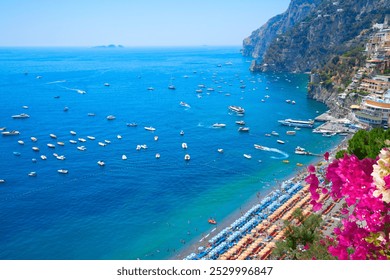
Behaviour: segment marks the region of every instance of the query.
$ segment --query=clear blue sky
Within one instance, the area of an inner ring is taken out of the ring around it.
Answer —
[[[121,44],[127,46],[175,46],[218,45],[242,45],[242,40],[263,24],[270,18],[285,11],[291,0],[144,0],[0,0],[0,46],[89,46],[113,44]]]

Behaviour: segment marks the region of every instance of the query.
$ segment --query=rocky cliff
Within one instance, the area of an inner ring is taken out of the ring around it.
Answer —
[[[256,63],[252,64],[252,71],[291,71],[304,72],[323,67],[334,55],[340,55],[364,42],[366,33],[375,22],[383,22],[385,14],[390,12],[390,0],[345,0],[341,1],[331,0],[292,0],[288,9],[284,14],[274,17],[259,29],[253,32],[251,36],[245,39],[243,45],[243,55],[250,56],[256,59]]]

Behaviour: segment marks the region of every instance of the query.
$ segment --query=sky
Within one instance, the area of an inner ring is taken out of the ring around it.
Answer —
[[[139,0],[0,0],[0,46],[93,46],[113,44],[119,44],[130,47],[147,46],[198,46],[202,45],[231,46],[240,46],[243,39],[249,35],[272,17],[285,11],[291,0]]]

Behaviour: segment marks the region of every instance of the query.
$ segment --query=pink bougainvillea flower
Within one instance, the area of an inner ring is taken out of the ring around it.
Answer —
[[[324,157],[324,158],[327,162],[329,159],[329,154],[330,156],[329,152],[325,152]]]

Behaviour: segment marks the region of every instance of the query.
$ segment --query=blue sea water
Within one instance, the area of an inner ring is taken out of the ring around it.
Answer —
[[[106,49],[82,48],[0,48],[0,126],[20,131],[20,136],[0,136],[0,178],[7,181],[0,185],[0,259],[168,259],[212,229],[207,220],[210,216],[222,222],[233,212],[243,207],[255,196],[264,196],[281,180],[300,170],[296,163],[308,164],[317,158],[293,154],[297,145],[320,155],[341,141],[340,137],[323,137],[303,128],[293,136],[286,135],[286,131],[291,129],[278,124],[277,120],[287,118],[312,119],[327,109],[324,105],[306,97],[307,74],[256,74],[249,72],[249,61],[242,57],[237,47],[199,47],[195,48],[142,48]],[[238,116],[227,109],[230,104],[245,107],[245,116]],[[243,119],[250,128],[250,133],[239,133],[235,121]],[[272,152],[255,150],[254,143],[277,149]],[[10,116],[26,112],[31,117],[26,119],[14,119]],[[86,143],[70,144],[70,139],[86,138]],[[226,128],[212,128],[213,123],[226,123]],[[66,156],[65,160],[57,160],[52,153]],[[56,171],[61,168],[69,170],[69,174],[60,174]],[[147,144],[147,149],[136,150],[136,145]],[[144,130],[145,125],[157,128],[154,132]],[[205,85],[202,93],[195,93],[199,85]],[[272,131],[277,131],[279,136],[265,137]],[[112,141],[104,147],[97,144],[105,140]],[[75,148],[81,145],[87,146],[86,152]],[[191,161],[183,161],[186,153],[190,154]],[[296,105],[285,103],[286,99],[295,100]],[[105,118],[113,114],[117,119],[109,121]],[[99,160],[106,162],[104,167],[96,165]],[[28,172],[37,172],[37,177],[29,177]],[[277,138],[286,141],[283,145],[276,143]],[[189,145],[185,151],[181,145],[184,141]],[[190,107],[180,106],[181,101],[188,103]],[[48,142],[56,145],[54,149],[47,147]],[[175,85],[176,90],[167,89],[170,84]],[[243,154],[252,154],[252,159],[245,158]],[[135,121],[138,127],[126,126]],[[57,141],[65,142],[65,146],[58,146]],[[39,147],[39,152],[32,151],[33,146]],[[55,134],[58,139],[52,139],[48,134]],[[38,138],[37,142],[30,141],[32,136]],[[160,153],[161,158],[155,159],[155,153]],[[43,154],[47,156],[47,160],[40,160]],[[17,140],[23,140],[25,145],[18,144]],[[74,136],[70,134],[71,130],[78,133]],[[216,152],[221,147],[225,153]],[[124,153],[128,160],[121,160]],[[86,136],[95,136],[95,141]],[[290,164],[282,163],[287,158]]]

